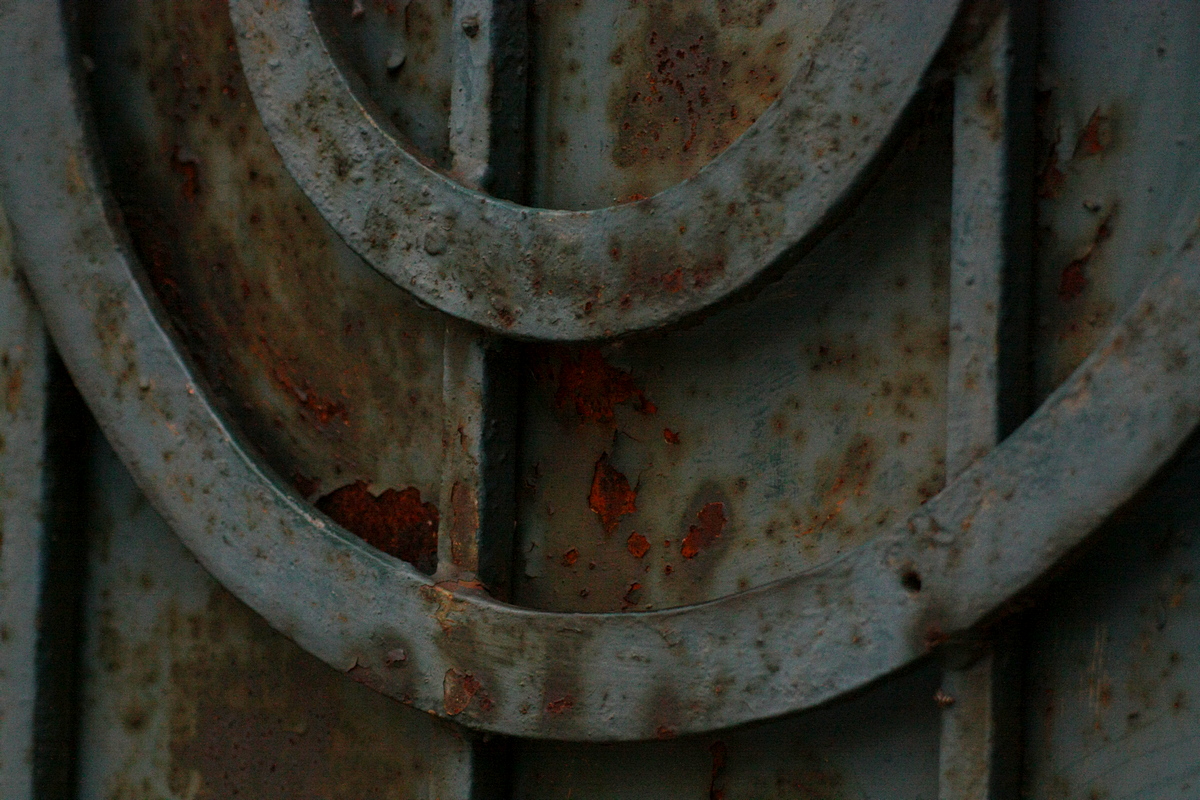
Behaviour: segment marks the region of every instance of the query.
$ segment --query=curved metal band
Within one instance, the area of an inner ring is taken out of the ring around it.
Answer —
[[[286,490],[238,443],[182,360],[105,209],[101,182],[89,158],[57,5],[14,2],[0,31],[1,100],[11,117],[0,129],[1,187],[14,227],[16,245],[63,357],[105,431],[158,509],[210,572],[275,626],[319,657],[393,697],[475,727],[519,736],[590,740],[635,739],[698,732],[804,709],[864,685],[924,654],[940,638],[975,624],[1045,572],[1156,472],[1200,419],[1200,261],[1195,251],[1184,251],[1113,330],[1105,342],[1019,431],[896,528],[828,565],[775,584],[709,603],[654,613],[599,615],[532,612],[438,585],[348,535]]]
[[[549,340],[597,339],[665,325],[731,295],[816,238],[847,200],[916,93],[953,20],[960,0],[887,1],[844,0],[779,99],[729,148],[693,177],[647,200],[586,212],[539,210],[514,205],[468,189],[423,164],[375,120],[356,97],[328,51],[305,0],[232,0],[231,9],[246,77],[265,126],[293,176],[338,233],[377,270],[424,301],[448,313],[508,335]]]

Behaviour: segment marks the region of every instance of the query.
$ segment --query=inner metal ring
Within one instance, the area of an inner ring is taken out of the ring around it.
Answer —
[[[558,341],[599,339],[662,326],[696,312],[742,289],[815,242],[851,197],[918,90],[955,17],[961,0],[894,1],[844,0],[781,95],[739,139],[694,176],[648,199],[596,210],[575,212],[527,208],[471,190],[428,166],[371,116],[335,63],[306,0],[233,0],[230,4],[245,74],[263,121],[291,174],[337,232],[373,267],[423,301],[450,314],[509,336]]]

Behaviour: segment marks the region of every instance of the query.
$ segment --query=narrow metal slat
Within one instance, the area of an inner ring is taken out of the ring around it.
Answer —
[[[442,516],[436,579],[480,582],[493,596],[509,598],[515,517],[517,378],[517,347],[447,315],[443,347],[444,464],[439,504]],[[506,199],[519,200],[523,187],[526,23],[524,3],[487,0],[454,0],[453,18],[455,41],[449,139],[453,171],[463,183]],[[481,736],[463,731],[461,740],[439,743],[436,775],[430,786],[430,800],[503,798],[511,795],[511,743],[503,738]]]
[[[1027,328],[1032,200],[1028,163],[1032,137],[1032,73],[1036,12],[1032,3],[1016,0],[1003,8],[980,43],[965,58],[955,78],[954,145],[951,234],[951,302],[949,339],[946,468],[950,480],[999,443],[1027,415]],[[1020,791],[1020,652],[1016,634],[1010,626],[987,641],[962,643],[947,649],[947,667],[938,699],[943,705],[939,777],[939,800],[1015,800]]]

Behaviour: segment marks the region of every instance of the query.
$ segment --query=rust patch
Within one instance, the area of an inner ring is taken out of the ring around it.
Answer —
[[[655,738],[659,740],[668,740],[676,738],[677,733],[675,729],[666,725],[661,725],[656,729]]]
[[[580,554],[576,548],[571,548],[564,552],[561,562],[564,566],[572,566],[577,563]]]
[[[456,481],[451,490],[451,507],[452,515],[450,531],[452,558],[454,564],[464,569],[478,570],[478,545],[479,517],[477,497],[472,488]]]
[[[546,708],[549,713],[556,714],[561,714],[573,708],[575,704],[574,698],[569,693],[560,698],[549,703]]]
[[[1084,292],[1088,284],[1085,268],[1097,252],[1100,245],[1111,237],[1111,221],[1115,212],[1111,212],[1099,225],[1090,244],[1082,255],[1072,260],[1061,272],[1058,293],[1060,300],[1066,302],[1074,299]]]
[[[680,438],[679,433],[668,428],[663,428],[663,438],[666,443],[674,445],[680,444]]]
[[[444,692],[443,705],[446,712],[449,716],[455,716],[465,711],[481,688],[481,684],[472,674],[463,672],[455,668],[451,668],[445,673],[443,688]]]
[[[698,555],[702,549],[708,546],[721,536],[727,521],[723,502],[712,502],[706,504],[697,514],[699,524],[690,526],[688,532],[681,542],[681,554],[684,558],[691,559]]]
[[[635,531],[633,531],[627,541],[627,549],[630,554],[639,559],[643,558],[648,552],[650,548],[650,542],[646,537]]]
[[[637,492],[630,484],[626,476],[611,465],[607,453],[602,453],[596,463],[589,498],[589,508],[597,515],[606,534],[611,534],[618,527],[621,517],[635,513]]]
[[[359,480],[321,497],[316,503],[316,507],[340,525],[378,549],[412,564],[425,573],[432,574],[436,568],[437,538],[439,515],[437,507],[433,503],[422,502],[419,490],[413,487],[400,490],[390,488],[377,496],[371,494],[365,481]]]
[[[642,602],[641,601],[640,593],[643,587],[638,581],[630,584],[622,598],[622,611],[638,605]]]
[[[602,423],[611,423],[614,419],[616,405],[632,404],[636,411],[646,414],[656,413],[657,409],[642,390],[636,386],[630,373],[610,365],[597,348],[587,348],[574,355],[564,355],[557,370],[557,390],[555,396],[556,405],[561,409],[572,408],[581,419]]]
[[[1101,154],[1113,144],[1113,129],[1111,117],[1102,113],[1097,108],[1092,114],[1080,135],[1075,148],[1074,157],[1079,158]]]
[[[681,14],[676,4],[660,0],[648,4],[647,27],[621,46],[625,78],[617,82],[609,101],[610,116],[616,124],[617,140],[611,155],[616,166],[627,169],[643,166],[649,162],[670,164],[685,177],[720,153],[757,118],[758,113],[777,98],[785,81],[773,59],[786,50],[787,38],[781,35],[760,53],[722,53],[720,36],[709,20],[697,13]],[[719,11],[722,24],[761,24],[772,4],[725,2]],[[637,186],[637,192],[653,194],[653,188]]]

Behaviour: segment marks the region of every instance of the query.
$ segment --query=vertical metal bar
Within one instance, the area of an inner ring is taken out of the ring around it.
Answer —
[[[7,220],[0,215],[0,391],[0,516],[0,797],[22,800],[34,797],[34,697],[36,690],[37,620],[46,530],[42,521],[48,380],[47,339],[32,301],[15,274]]]
[[[440,504],[445,535],[439,537],[438,579],[478,579],[493,595],[508,598],[515,519],[515,495],[517,388],[516,347],[459,321],[447,319],[443,349],[444,463]],[[454,20],[456,41],[449,139],[454,174],[465,183],[505,199],[520,200],[523,185],[527,26],[524,0],[454,0]],[[430,792],[431,798],[499,798],[511,795],[511,743],[503,739],[448,732],[437,749],[440,766]]]
[[[15,269],[11,236],[6,217],[0,209],[0,798],[54,800],[76,796],[76,737],[80,598],[85,555],[80,545],[82,528],[77,500],[81,474],[82,405],[54,354],[34,303]]]
[[[1032,196],[1027,176],[1032,142],[1032,76],[1035,11],[1032,3],[1015,0],[1003,7],[980,44],[965,57],[955,78],[954,141],[951,236],[951,273],[946,460],[947,476],[954,477],[997,444],[1027,415],[1027,332]],[[939,796],[942,800],[1006,800],[1018,797],[1020,777],[1019,652],[1011,630],[991,641],[951,649],[939,699],[944,705],[940,757]]]
[[[507,597],[515,510],[515,443],[516,379],[512,347],[462,322],[447,319],[443,349],[444,465],[439,505],[447,535],[439,537],[439,579],[479,579],[496,597]],[[456,40],[449,139],[455,173],[467,182],[516,201],[522,183],[525,64],[526,14],[523,2],[492,2],[488,0],[455,0],[453,18]]]

